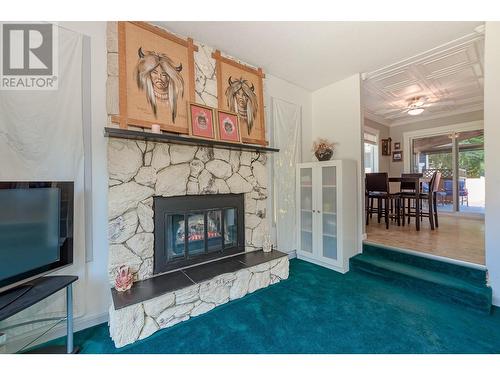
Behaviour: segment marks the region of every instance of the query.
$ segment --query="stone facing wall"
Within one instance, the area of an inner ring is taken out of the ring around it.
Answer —
[[[153,215],[153,196],[173,196],[227,193],[245,193],[245,251],[251,251],[262,247],[263,237],[267,230],[266,208],[268,195],[267,182],[266,154],[150,142],[110,139],[108,145],[108,167],[109,181],[108,204],[109,226],[109,277],[112,285],[118,268],[122,265],[128,265],[136,276],[137,280],[147,279],[153,275],[154,228]]]
[[[242,297],[257,290],[288,278],[289,265],[287,256],[232,273],[223,274],[212,279],[174,292],[168,293],[147,301],[117,310],[110,308],[110,333],[116,347],[122,347],[126,345],[145,338],[151,335],[160,329],[166,328],[209,311],[217,306]]]

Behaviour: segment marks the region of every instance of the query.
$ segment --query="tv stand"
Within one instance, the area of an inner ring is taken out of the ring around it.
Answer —
[[[0,294],[0,312],[9,305],[14,302],[28,292],[34,286],[31,284],[26,283],[26,284],[21,285],[10,290],[4,293]]]
[[[76,276],[45,276],[31,281],[16,288],[0,294],[0,321],[5,319],[31,306],[52,295],[62,289],[66,288],[66,298],[67,316],[66,320],[67,326],[67,343],[66,347],[44,347],[26,352],[35,354],[40,353],[48,354],[67,353],[69,354],[78,352],[78,348],[75,348],[73,344],[73,301],[72,284],[79,278]]]

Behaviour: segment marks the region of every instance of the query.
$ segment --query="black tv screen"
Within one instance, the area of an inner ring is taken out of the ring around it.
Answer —
[[[0,292],[15,286],[28,280],[72,263],[73,253],[73,182],[0,182]]]

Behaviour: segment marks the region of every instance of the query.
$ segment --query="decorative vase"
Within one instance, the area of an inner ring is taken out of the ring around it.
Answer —
[[[319,162],[320,161],[327,161],[331,159],[333,155],[333,150],[331,149],[325,149],[323,150],[319,150],[315,152],[315,155]]]
[[[128,266],[121,266],[118,271],[117,278],[116,276],[115,283],[115,289],[119,292],[123,292],[128,290],[132,287],[133,283],[133,279],[134,277]]]
[[[272,245],[271,236],[268,234],[267,233],[264,237],[263,244],[263,251],[267,253],[272,251]]]

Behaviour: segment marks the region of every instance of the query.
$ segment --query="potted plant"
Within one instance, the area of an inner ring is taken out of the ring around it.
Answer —
[[[315,155],[319,162],[320,161],[326,161],[331,159],[333,155],[334,149],[334,143],[327,140],[328,139],[322,138],[318,138],[313,144],[313,150]]]

